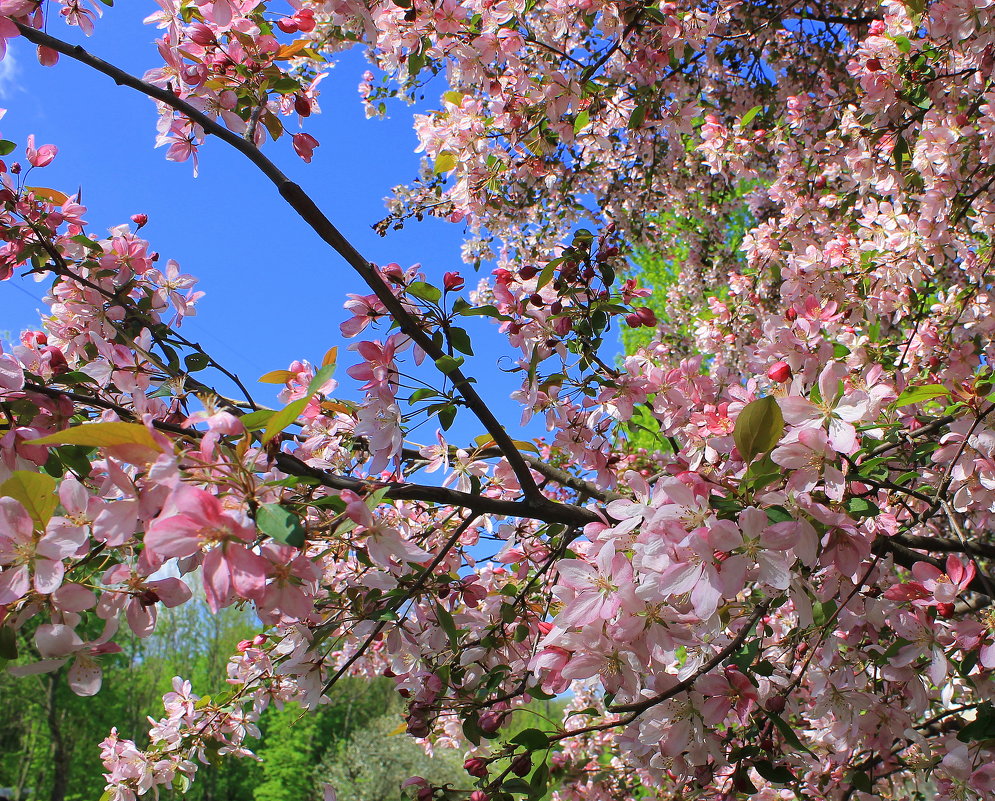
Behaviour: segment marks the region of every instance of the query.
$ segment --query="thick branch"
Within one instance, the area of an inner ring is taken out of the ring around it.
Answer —
[[[408,311],[375,269],[338,230],[300,186],[293,182],[251,143],[232,132],[171,92],[148,83],[93,55],[79,45],[71,45],[55,37],[12,20],[22,35],[32,43],[45,46],[87,65],[113,79],[117,84],[129,87],[176,110],[201,127],[204,131],[221,139],[244,155],[276,186],[280,194],[311,228],[344,259],[365,281],[403,332],[434,360],[446,355]],[[460,370],[445,372],[469,408],[483,425],[512,467],[523,491],[528,498],[538,502],[542,496],[527,465],[506,431]]]
[[[292,454],[279,452],[274,460],[281,471],[291,475],[316,479],[325,487],[339,490],[348,489],[364,495],[372,489],[387,487],[386,497],[395,500],[419,501],[468,509],[478,515],[491,514],[579,526],[592,522],[603,522],[603,518],[593,511],[574,505],[558,503],[545,499],[518,501],[505,500],[439,487],[407,483],[386,483],[335,474],[309,465]],[[133,410],[112,402],[71,391],[28,383],[24,391],[35,392],[51,397],[65,397],[77,403],[112,410],[127,419],[136,419]],[[176,435],[198,438],[205,433],[197,429],[154,420],[152,425],[159,430]]]

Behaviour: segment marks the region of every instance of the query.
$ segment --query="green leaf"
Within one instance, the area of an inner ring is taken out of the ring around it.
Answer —
[[[264,409],[251,412],[241,416],[240,420],[248,431],[257,430],[264,428],[275,413],[274,410]]]
[[[957,734],[957,740],[966,743],[982,740],[995,739],[995,708],[989,701],[976,708],[976,718],[963,726]]]
[[[415,281],[408,285],[407,290],[408,294],[423,300],[431,302],[437,302],[441,299],[442,293],[438,288],[425,282]]]
[[[274,91],[281,94],[290,94],[299,92],[301,88],[300,82],[296,79],[284,75],[272,83],[270,88]]]
[[[279,434],[288,426],[295,422],[300,414],[306,407],[311,397],[304,397],[289,404],[283,408],[273,413],[269,420],[263,435],[262,440],[263,444],[270,442],[275,436]]]
[[[555,270],[559,260],[554,260],[547,263],[539,275],[537,281],[537,291],[541,289],[552,281],[554,276]]]
[[[847,510],[852,516],[859,517],[875,517],[880,514],[880,510],[878,506],[872,502],[864,498],[860,498],[852,497],[847,500],[845,505]]]
[[[434,172],[436,175],[452,171],[457,165],[458,161],[456,155],[447,151],[441,151],[435,159],[434,168]]]
[[[487,316],[502,321],[510,321],[514,319],[507,315],[502,314],[495,306],[486,304],[481,306],[462,308],[454,311],[462,316]]]
[[[589,125],[590,119],[590,115],[588,111],[584,110],[577,115],[575,119],[573,128],[575,135],[580,133],[585,128]]]
[[[430,388],[419,388],[411,393],[409,399],[409,403],[415,403],[435,396],[439,394],[438,391]]]
[[[741,127],[744,128],[750,124],[757,115],[763,108],[760,104],[752,108],[744,114],[741,120]]]
[[[641,105],[637,105],[630,116],[627,126],[630,130],[635,130],[642,126],[647,114],[648,108],[646,105],[639,104]]]
[[[0,140],[0,156],[4,156],[8,155],[13,152],[16,148],[16,144],[14,142],[7,140]]]
[[[855,771],[851,776],[850,781],[854,788],[860,792],[871,793],[873,789],[873,784],[869,775],[864,771]]]
[[[0,485],[0,497],[10,497],[21,503],[36,525],[43,530],[51,518],[58,503],[55,479],[45,473],[30,471],[14,471],[6,481]]]
[[[771,782],[781,784],[786,784],[796,780],[794,774],[786,767],[782,765],[775,765],[768,760],[760,760],[753,763],[753,766],[762,777]]]
[[[435,607],[437,620],[449,639],[451,645],[456,649],[458,642],[458,632],[452,615],[440,604],[436,602]]]
[[[26,444],[43,445],[58,445],[67,444],[97,447],[111,447],[125,445],[138,445],[161,453],[162,449],[152,436],[148,429],[142,424],[112,421],[82,424],[50,435],[26,442]]]
[[[814,623],[819,626],[823,625],[835,614],[837,607],[835,601],[831,600],[823,602],[817,602],[812,604]]]
[[[804,745],[792,729],[790,725],[779,716],[768,711],[767,716],[779,731],[788,744],[813,756],[816,756],[808,747]]]
[[[467,355],[473,355],[472,345],[469,335],[464,329],[456,327],[452,327],[448,329],[448,337],[449,341],[456,350]]]
[[[448,374],[458,370],[465,360],[463,357],[454,357],[445,355],[435,360],[435,364],[441,372]]]
[[[184,362],[187,373],[193,373],[205,369],[211,363],[211,359],[207,354],[199,352],[189,354],[185,357]]]
[[[331,379],[335,371],[336,366],[335,361],[320,368],[309,383],[307,390],[307,397],[310,398],[319,391],[321,387]]]
[[[298,548],[303,547],[306,541],[306,531],[296,515],[277,503],[260,505],[255,517],[257,527],[262,533],[279,542]]]
[[[18,655],[16,636],[15,630],[9,626],[0,627],[0,658],[10,660],[16,659]]]
[[[892,154],[896,169],[902,171],[905,162],[909,160],[911,156],[911,152],[905,139],[899,134],[896,139]]]
[[[452,425],[455,419],[457,411],[457,406],[454,404],[447,404],[439,410],[438,415],[440,425],[444,430],[448,430]]]
[[[521,745],[530,750],[535,751],[545,749],[549,746],[550,742],[547,734],[541,730],[536,728],[527,728],[517,734],[508,741],[511,743]]]
[[[535,801],[542,798],[546,795],[549,776],[549,767],[547,763],[543,762],[536,769],[531,778],[530,783],[530,787],[529,798]]]
[[[775,398],[770,395],[747,404],[739,414],[734,428],[734,441],[744,461],[749,462],[758,454],[771,450],[781,438],[785,426],[783,416]]]
[[[897,408],[920,403],[940,397],[949,396],[950,392],[947,388],[940,384],[930,384],[917,387],[912,387],[907,389],[894,401],[893,405]]]

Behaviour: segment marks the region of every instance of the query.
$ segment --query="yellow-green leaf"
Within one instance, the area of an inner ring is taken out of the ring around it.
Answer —
[[[258,383],[283,384],[294,378],[297,374],[289,370],[274,370],[265,374],[258,379]]]
[[[950,392],[947,388],[940,384],[930,384],[921,386],[908,388],[898,397],[894,403],[894,407],[901,407],[920,403],[937,398],[942,397],[949,396]]]
[[[39,528],[44,528],[52,516],[58,503],[55,479],[44,473],[28,471],[15,471],[0,487],[0,497],[11,497],[21,503]]]
[[[322,360],[322,366],[334,365],[337,361],[338,346],[334,346],[327,351]]]
[[[27,444],[38,445],[77,445],[95,447],[107,447],[136,445],[160,452],[162,448],[155,440],[148,429],[144,425],[124,422],[98,422],[79,425],[35,440],[27,441]]]
[[[58,205],[62,205],[68,200],[68,196],[63,192],[53,189],[42,187],[34,187],[26,186],[25,189],[29,191],[37,197]]]
[[[457,156],[449,151],[444,151],[439,153],[435,160],[434,169],[436,175],[448,172],[456,168],[457,162]]]
[[[307,405],[310,399],[309,397],[305,397],[291,403],[282,409],[275,412],[270,418],[261,441],[266,445],[273,437],[280,433],[288,426],[295,422],[298,417]]]
[[[757,455],[771,449],[778,443],[784,430],[784,419],[776,400],[772,395],[748,403],[738,416],[734,431],[734,439],[741,456],[745,462],[749,462]]]

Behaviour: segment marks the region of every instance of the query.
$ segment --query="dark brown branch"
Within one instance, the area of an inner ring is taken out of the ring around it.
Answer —
[[[12,20],[21,34],[32,43],[53,49],[108,76],[118,84],[131,88],[178,111],[207,132],[225,142],[249,159],[277,188],[280,194],[319,237],[333,248],[365,281],[403,332],[427,354],[435,360],[447,355],[408,311],[373,266],[338,230],[300,186],[293,182],[251,143],[226,128],[171,92],[148,83],[93,55],[79,45],[72,45],[48,34]],[[507,432],[458,368],[445,373],[462,397],[468,408],[475,414],[510,464],[526,497],[538,503],[544,500],[521,453],[516,448]]]
[[[976,556],[995,557],[995,545],[968,541],[963,543],[955,540],[917,535],[905,534],[892,537],[893,541],[912,549],[945,553],[965,553]]]
[[[394,482],[378,482],[335,474],[311,466],[292,454],[279,452],[274,460],[281,471],[291,475],[316,479],[325,487],[339,490],[348,489],[364,495],[374,489],[387,487],[386,497],[393,500],[419,501],[468,509],[476,514],[493,514],[577,526],[605,520],[592,510],[573,505],[558,503],[546,499],[518,501],[504,500],[435,486]],[[24,391],[35,392],[54,398],[65,397],[77,403],[114,411],[126,419],[135,419],[134,411],[113,402],[67,390],[27,383]],[[205,433],[197,429],[154,420],[152,425],[159,430],[176,435],[198,438]]]
[[[773,601],[769,599],[759,604],[746,623],[732,641],[717,653],[690,676],[667,690],[655,696],[637,702],[609,707],[609,711],[614,713],[631,712],[636,715],[673,697],[690,688],[697,679],[711,671],[739,649],[750,635],[759,620],[769,609]]]

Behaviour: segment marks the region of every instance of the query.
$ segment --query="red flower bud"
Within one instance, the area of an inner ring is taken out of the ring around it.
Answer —
[[[516,757],[512,763],[511,770],[516,776],[523,777],[529,774],[532,768],[532,759],[531,754],[527,753]]]
[[[296,94],[294,102],[294,110],[302,117],[309,117],[312,112],[312,108],[310,100],[304,94]]]
[[[945,602],[936,604],[937,611],[940,616],[944,618],[949,618],[953,616],[954,612],[954,604],[949,602]]]
[[[771,365],[767,373],[767,377],[771,380],[777,383],[784,383],[790,380],[792,373],[790,366],[785,361],[779,360]]]
[[[486,778],[488,773],[486,761],[478,757],[474,757],[466,760],[464,764],[464,770],[470,775],[476,778]]]
[[[443,279],[444,288],[448,291],[457,291],[463,288],[465,284],[465,281],[459,272],[445,272]]]
[[[292,16],[278,20],[276,23],[282,32],[289,34],[295,33],[300,29],[297,22]]]
[[[196,44],[203,46],[208,46],[214,43],[216,40],[214,33],[209,27],[201,23],[193,23],[187,32],[188,38]]]
[[[148,223],[148,215],[144,213],[139,213],[131,215],[132,222],[136,224],[137,228],[136,230],[141,228]]]

